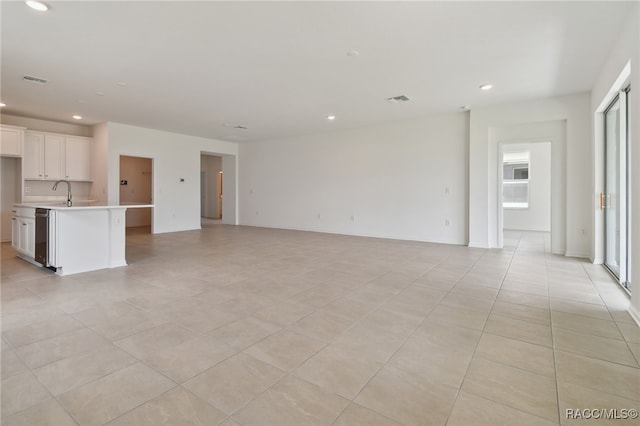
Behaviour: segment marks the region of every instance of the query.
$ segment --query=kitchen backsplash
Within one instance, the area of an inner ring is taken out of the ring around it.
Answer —
[[[23,201],[28,202],[29,198],[35,198],[44,197],[56,199],[59,197],[62,200],[66,200],[67,194],[67,184],[59,184],[57,191],[52,190],[55,181],[45,181],[25,180],[24,187]],[[74,199],[88,199],[90,194],[91,184],[90,182],[71,182],[72,195]]]

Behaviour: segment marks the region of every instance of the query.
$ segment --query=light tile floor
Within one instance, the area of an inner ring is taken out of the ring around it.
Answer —
[[[132,232],[127,241],[128,267],[60,278],[17,259],[9,244],[2,244],[2,425],[190,425],[401,425],[563,425],[581,423],[566,416],[566,409],[638,409],[640,405],[640,330],[626,311],[629,299],[600,267],[581,260],[548,254],[548,234],[507,232],[504,250],[485,250],[456,246],[221,225],[215,224],[198,231],[156,235]],[[600,420],[583,420],[584,425],[609,424]]]

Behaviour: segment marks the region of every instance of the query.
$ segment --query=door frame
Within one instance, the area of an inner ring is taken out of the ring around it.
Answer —
[[[498,168],[497,172],[498,180],[497,200],[498,204],[497,225],[497,242],[498,248],[504,248],[504,213],[502,187],[503,185],[503,174],[504,150],[505,146],[521,144],[546,143],[550,143],[550,160],[551,170],[550,175],[551,189],[548,195],[549,197],[550,209],[549,213],[550,219],[550,233],[551,247],[553,247],[554,235],[554,221],[553,217],[554,207],[554,203],[552,193],[552,189],[559,179],[553,168],[554,157],[553,148],[553,139],[542,137],[541,138],[498,141]],[[531,170],[531,160],[529,166]]]
[[[155,157],[143,155],[120,152],[118,155],[117,170],[117,180],[116,184],[118,189],[116,192],[117,196],[117,200],[118,206],[120,203],[120,186],[121,156],[138,158],[147,159],[151,161],[151,200],[150,204],[154,204],[154,200],[156,199],[155,188],[155,175],[156,177],[155,166],[156,164]],[[155,208],[151,207],[151,229],[150,233],[154,235],[155,224]]]

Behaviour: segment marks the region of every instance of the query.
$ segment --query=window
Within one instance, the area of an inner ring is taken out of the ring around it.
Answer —
[[[529,208],[529,152],[520,152],[516,153],[503,153],[503,208],[524,209]]]

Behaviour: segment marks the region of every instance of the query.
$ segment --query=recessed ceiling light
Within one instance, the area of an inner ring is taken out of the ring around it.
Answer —
[[[4,103],[0,102],[0,107],[4,107],[7,105]]]
[[[328,115],[327,118],[327,120],[332,121],[336,119],[336,116],[334,115]]]
[[[360,55],[360,52],[357,50],[351,50],[347,52],[347,56],[351,57],[355,57]]]
[[[95,95],[100,96],[104,96],[105,94],[106,93],[102,92],[99,91],[95,93]]]
[[[72,118],[76,120],[81,120],[82,118],[82,116],[78,115],[73,115]]]
[[[479,89],[486,91],[487,91],[493,88],[492,84],[484,84],[478,87],[481,88]]]
[[[25,1],[26,5],[35,10],[40,11],[46,11],[50,8],[49,7],[48,5],[42,2],[33,0],[29,0]]]
[[[129,84],[125,82],[118,82],[117,85],[123,87],[125,87]]]

